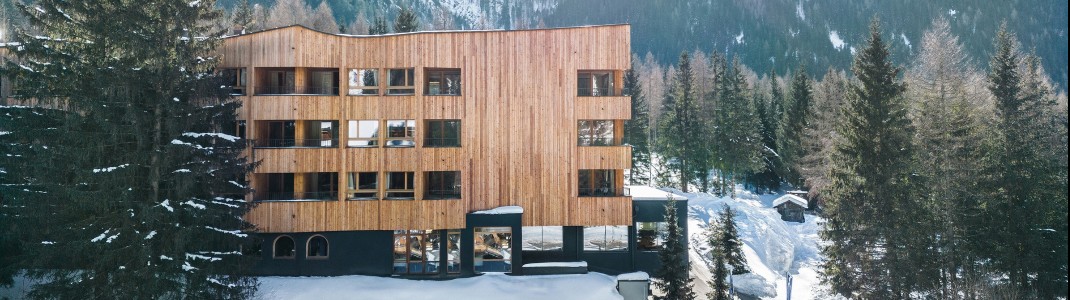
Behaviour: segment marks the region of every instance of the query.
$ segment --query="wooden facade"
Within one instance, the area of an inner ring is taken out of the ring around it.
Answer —
[[[616,125],[615,140],[619,142],[624,120],[630,119],[630,96],[577,96],[577,72],[584,70],[612,71],[612,95],[621,95],[623,71],[630,67],[630,27],[626,25],[599,26],[538,30],[429,32],[374,36],[351,36],[327,34],[296,26],[225,38],[219,51],[223,59],[220,68],[240,68],[249,74],[239,118],[247,121],[246,137],[265,139],[263,120],[335,121],[339,148],[253,148],[251,154],[262,163],[251,177],[252,187],[260,191],[269,188],[261,173],[337,173],[337,198],[317,201],[260,201],[248,217],[263,232],[311,232],[330,231],[464,228],[466,213],[511,205],[524,207],[523,226],[632,225],[632,198],[620,194],[610,197],[578,197],[578,174],[580,169],[616,169],[615,187],[623,187],[623,170],[630,167],[631,149],[627,146],[577,146],[578,120],[613,120]],[[359,172],[415,172],[415,197],[411,200],[346,200],[346,173]],[[416,120],[415,147],[346,148],[349,120]],[[298,87],[308,85],[308,71],[337,70],[337,90],[330,95],[260,95],[257,86],[266,84],[269,70],[293,71],[292,84]],[[427,201],[423,196],[425,171],[459,171],[461,175],[461,199]],[[424,147],[426,120],[460,120],[460,148]],[[425,70],[439,68],[460,69],[461,95],[426,95]],[[350,69],[379,69],[379,95],[348,96]],[[414,68],[414,92],[410,95],[385,95],[387,69]],[[308,138],[297,129],[295,139]]]

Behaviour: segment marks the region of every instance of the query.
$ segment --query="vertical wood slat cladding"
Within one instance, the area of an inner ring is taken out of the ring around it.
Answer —
[[[337,148],[261,148],[256,150],[256,159],[263,161],[256,170],[257,173],[299,173],[322,172],[338,172],[343,170],[343,166],[339,159]]]
[[[254,79],[257,68],[338,68],[342,95],[348,91],[348,69],[369,68],[382,69],[379,78],[385,89],[388,68],[415,68],[415,96],[247,96],[241,115],[253,120],[339,120],[339,142],[344,145],[349,120],[411,119],[417,121],[417,148],[352,148],[318,149],[331,154],[257,150],[256,159],[266,158],[257,173],[282,170],[310,170],[332,164],[339,173],[339,187],[344,190],[347,171],[415,171],[417,200],[348,201],[340,190],[339,200],[312,202],[263,202],[248,217],[266,232],[464,228],[465,213],[507,205],[524,206],[523,225],[625,225],[631,222],[630,197],[576,198],[577,170],[593,167],[622,169],[630,166],[630,148],[613,146],[606,149],[579,149],[576,144],[576,121],[580,119],[629,119],[629,97],[576,97],[577,69],[624,70],[630,67],[630,28],[626,25],[541,30],[420,33],[369,37],[352,37],[324,34],[298,26],[227,38],[220,50],[224,57],[221,67],[245,67]],[[463,200],[423,200],[424,171],[461,171]],[[462,148],[422,148],[427,119],[461,119]],[[461,68],[462,96],[424,96],[424,68]],[[250,136],[256,136],[256,128],[250,128]],[[250,82],[251,91],[259,83]]]

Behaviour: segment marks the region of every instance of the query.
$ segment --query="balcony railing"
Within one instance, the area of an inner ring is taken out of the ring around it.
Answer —
[[[626,189],[622,187],[605,187],[595,188],[579,187],[579,197],[620,197],[629,196],[630,192],[626,192]]]
[[[609,87],[582,87],[578,89],[578,96],[596,97],[603,96],[621,96],[620,93],[615,92],[613,88]]]
[[[313,192],[281,192],[267,193],[266,196],[256,200],[263,201],[280,201],[303,200],[332,200],[337,198],[337,191],[315,191]]]
[[[257,86],[257,95],[339,95],[339,87],[335,86],[326,87],[322,86],[292,86],[288,85],[280,86],[275,86],[268,85],[264,86]]]
[[[338,139],[260,139],[254,141],[253,145],[257,148],[334,148],[338,147]]]

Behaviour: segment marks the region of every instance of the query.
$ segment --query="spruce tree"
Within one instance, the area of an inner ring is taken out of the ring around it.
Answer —
[[[732,274],[744,274],[750,272],[744,255],[742,249],[743,244],[739,237],[738,230],[738,226],[735,222],[735,213],[728,205],[723,205],[722,209],[718,214],[718,218],[716,236],[716,247],[720,248],[720,251],[727,264],[732,267]]]
[[[665,294],[661,296],[656,296],[655,300],[693,300],[696,296],[692,289],[694,285],[690,282],[689,271],[689,266],[684,263],[687,257],[687,249],[683,232],[679,225],[675,199],[670,195],[670,199],[666,202],[664,218],[666,223],[665,242],[658,254],[661,265],[654,276],[657,280],[654,285]]]
[[[668,95],[664,98],[657,139],[662,160],[676,173],[681,190],[686,193],[691,182],[698,170],[702,170],[706,167],[695,163],[696,158],[703,149],[703,143],[700,138],[702,129],[694,82],[694,75],[692,71],[688,54],[684,52],[680,57],[679,67],[674,77]]]
[[[710,252],[713,263],[711,267],[711,272],[713,276],[708,284],[712,290],[705,296],[710,300],[727,300],[731,299],[729,295],[730,289],[728,278],[730,275],[727,269],[728,265],[726,261],[725,256],[717,241],[712,239],[709,241],[712,250]]]
[[[910,297],[917,292],[926,292],[933,276],[924,265],[930,256],[931,243],[923,229],[928,228],[929,216],[924,215],[925,208],[918,203],[920,186],[916,182],[912,150],[912,130],[903,98],[904,84],[899,81],[899,68],[889,61],[888,49],[882,38],[878,21],[874,19],[867,44],[855,57],[853,71],[859,80],[850,86],[846,105],[837,130],[840,137],[835,146],[825,210],[827,222],[820,235],[828,244],[821,250],[827,259],[824,265],[824,281],[837,293],[850,298],[879,299],[901,299]]]
[[[371,26],[370,26],[368,34],[371,35],[381,35],[389,33],[389,30],[385,18],[381,16],[376,16],[373,21]]]
[[[808,127],[813,114],[812,104],[813,100],[812,89],[810,79],[806,72],[804,67],[800,66],[792,77],[789,94],[789,100],[781,120],[781,132],[777,141],[779,145],[778,149],[784,168],[783,178],[789,183],[797,187],[802,186],[803,182],[799,170],[800,161],[805,154],[801,143],[805,138],[804,130]]]
[[[625,122],[623,143],[632,146],[632,163],[628,180],[630,184],[646,185],[651,183],[650,173],[651,169],[651,157],[649,133],[649,126],[650,120],[645,95],[638,77],[634,69],[638,62],[636,57],[633,61],[633,68],[626,72],[624,82],[627,92],[631,97],[631,119]]]
[[[254,22],[253,17],[253,9],[248,0],[241,0],[236,3],[232,13],[231,22],[234,26],[240,27],[243,33],[247,30],[252,26]]]
[[[409,7],[402,7],[393,26],[395,33],[414,32],[419,29],[419,22],[415,12]]]
[[[983,237],[976,241],[976,246],[985,257],[990,259],[997,270],[1009,276],[1009,281],[1015,289],[1036,298],[1053,298],[1066,295],[1066,190],[1065,165],[1060,166],[1059,159],[1047,155],[1049,136],[1054,133],[1048,114],[1053,103],[1046,88],[1039,82],[1037,59],[1031,56],[1022,59],[1019,55],[1014,35],[1007,31],[1005,23],[996,36],[996,50],[990,62],[989,89],[995,98],[996,120],[993,133],[987,142],[983,184],[985,191],[981,206],[985,208],[985,216],[980,223],[989,225]],[[985,240],[997,242],[985,247]]]
[[[768,191],[780,189],[780,179],[776,172],[779,161],[779,154],[774,150],[776,147],[775,143],[776,137],[772,123],[773,119],[770,116],[770,106],[765,93],[756,87],[752,92],[753,102],[755,105],[755,114],[759,121],[759,134],[761,138],[762,146],[761,154],[763,166],[760,171],[749,176],[749,183],[753,185],[760,191]]]
[[[759,131],[760,123],[755,113],[755,104],[747,92],[746,81],[741,72],[742,66],[736,57],[731,68],[727,68],[724,77],[719,83],[718,90],[719,100],[713,127],[711,140],[715,148],[712,166],[720,172],[716,188],[719,194],[734,194],[734,184],[745,175],[751,174],[759,170],[763,165],[761,158],[761,151],[763,147]]]
[[[40,34],[17,31],[15,44],[6,45],[11,57],[0,69],[0,75],[20,81],[19,98],[11,100],[28,106],[5,106],[0,111],[0,125],[8,134],[0,135],[0,142],[13,152],[0,158],[0,167],[7,172],[0,183],[0,194],[5,199],[0,214],[20,216],[17,225],[1,229],[17,238],[22,248],[19,260],[30,277],[43,280],[27,296],[40,299],[116,299],[249,298],[256,287],[255,278],[243,276],[254,259],[240,251],[253,244],[246,231],[254,229],[242,219],[249,207],[243,175],[252,170],[243,155],[244,141],[220,132],[224,124],[232,123],[240,103],[229,100],[213,70],[218,59],[214,52],[223,31],[211,32],[208,24],[222,16],[212,1],[65,1],[43,0],[18,7]]]

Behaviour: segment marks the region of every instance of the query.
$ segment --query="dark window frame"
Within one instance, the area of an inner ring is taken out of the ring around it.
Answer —
[[[416,81],[415,68],[389,68],[387,71],[387,88],[386,95],[397,95],[402,96],[411,95],[415,95]],[[394,85],[395,71],[403,72],[401,79],[405,85]]]
[[[463,87],[462,72],[460,68],[425,68],[424,75],[424,91],[425,95],[434,96],[461,96]],[[449,84],[451,78],[455,78],[456,86]],[[433,85],[435,78],[439,79],[437,85]]]
[[[295,241],[291,236],[287,235],[280,235],[275,238],[272,243],[272,259],[296,259],[296,245]],[[280,256],[279,242],[283,240],[284,238],[289,240],[290,246],[289,255]]]
[[[425,120],[425,131],[423,147],[436,148],[446,148],[461,147],[462,123],[460,119],[437,119],[435,120]],[[452,127],[456,129],[455,137],[450,137],[449,131],[451,127],[450,123],[455,123]]]
[[[425,189],[423,199],[442,200],[451,199],[462,199],[462,185],[463,179],[460,171],[427,171],[425,176],[424,189]],[[441,188],[444,186],[448,188]]]

